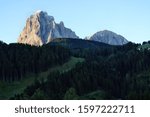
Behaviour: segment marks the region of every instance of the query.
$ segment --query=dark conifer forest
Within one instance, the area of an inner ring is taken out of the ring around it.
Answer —
[[[148,41],[142,44],[136,44],[129,42],[128,44],[121,46],[113,46],[97,42],[91,41],[80,40],[70,39],[58,39],[50,43],[39,47],[27,45],[19,44],[10,44],[8,45],[0,41],[0,99],[51,99],[68,100],[76,99],[80,100],[89,99],[95,99],[99,100],[110,99],[118,100],[137,99],[141,100],[146,99],[150,99],[150,53],[149,46],[150,48]],[[20,87],[19,83],[22,83],[24,87]]]

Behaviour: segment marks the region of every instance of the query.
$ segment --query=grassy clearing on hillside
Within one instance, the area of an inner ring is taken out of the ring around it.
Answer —
[[[0,82],[0,99],[8,99],[16,94],[18,94],[22,93],[27,86],[29,86],[35,82],[35,80],[39,80],[43,79],[45,81],[47,77],[47,76],[50,72],[54,72],[57,71],[62,72],[60,73],[66,72],[72,69],[77,63],[82,62],[85,60],[82,58],[71,57],[71,59],[67,62],[61,66],[57,66],[52,68],[47,71],[40,73],[36,75],[32,75],[28,76],[20,81],[17,81],[12,83]]]
[[[99,90],[97,91],[92,92],[80,97],[79,99],[82,100],[99,100],[108,99],[108,95],[105,91]]]

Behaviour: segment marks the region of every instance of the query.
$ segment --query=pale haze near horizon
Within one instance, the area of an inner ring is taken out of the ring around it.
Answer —
[[[24,27],[28,17],[38,10],[46,11],[49,15],[54,16],[56,23],[63,21],[66,27],[71,29],[76,32],[76,33],[80,38],[84,38],[86,36],[90,36],[98,31],[105,30],[109,30],[114,32],[123,36],[128,40],[134,42],[139,43],[150,40],[150,0],[43,0],[11,0],[13,1],[7,0],[1,0],[0,3],[1,18],[0,19],[0,40],[1,40],[7,43],[15,43]]]

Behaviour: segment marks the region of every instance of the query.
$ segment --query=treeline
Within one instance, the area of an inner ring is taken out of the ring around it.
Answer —
[[[42,71],[46,71],[47,69],[57,65],[60,65],[67,61],[70,57],[70,53],[68,49],[59,46],[49,45],[45,45],[41,47],[38,47],[20,44],[10,44],[8,45],[2,42],[0,42],[0,80],[3,81],[10,82],[21,79],[28,74],[33,73],[31,74],[36,74]]]
[[[23,93],[15,96],[11,99],[88,99],[86,95],[96,91],[101,91],[105,92],[100,96],[104,97],[102,99],[150,99],[150,58],[150,51],[146,50],[142,51],[138,50],[138,45],[131,43],[126,44],[128,45],[113,47],[110,49],[104,48],[100,50],[96,51],[91,50],[85,50],[83,56],[84,54],[86,62],[77,64],[76,67],[69,71],[62,74],[58,72],[54,73],[50,73],[47,78],[47,82],[36,81],[33,85],[28,87]],[[96,97],[91,99],[97,99]],[[77,55],[80,56],[80,53]],[[99,96],[98,99],[101,99]]]

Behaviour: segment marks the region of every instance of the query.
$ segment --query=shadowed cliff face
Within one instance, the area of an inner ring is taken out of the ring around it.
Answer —
[[[63,22],[58,23],[60,24],[55,23],[54,17],[53,16],[49,16],[46,12],[40,11],[38,11],[32,15],[27,19],[25,28],[23,30],[20,35],[18,39],[18,43],[22,43],[26,44],[35,45],[37,46],[45,44],[51,41],[56,38],[80,38],[70,29],[65,27]]]

